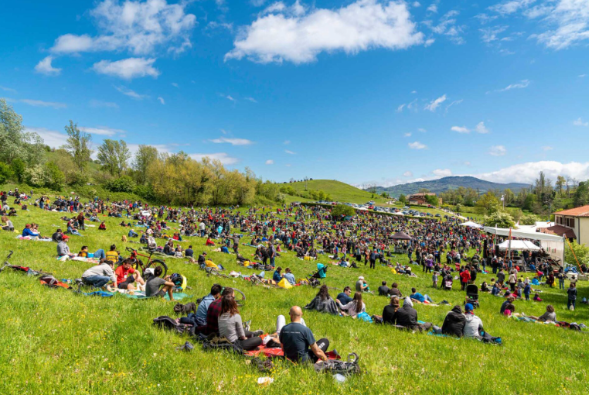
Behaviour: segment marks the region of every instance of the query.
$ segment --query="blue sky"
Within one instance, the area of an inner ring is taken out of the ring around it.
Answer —
[[[49,146],[63,145],[64,127],[71,118],[92,135],[96,145],[106,138],[125,139],[133,149],[139,144],[151,144],[166,152],[185,151],[197,159],[207,155],[237,169],[250,168],[261,178],[282,181],[306,177],[336,179],[359,185],[371,183],[386,185],[450,175],[475,175],[493,181],[532,181],[541,169],[554,179],[559,173],[582,181],[589,177],[586,149],[589,142],[589,4],[586,0],[430,1],[263,1],[206,0],[179,2],[162,0],[128,1],[10,2],[4,5],[0,27],[0,94],[22,115],[27,128],[40,134]]]

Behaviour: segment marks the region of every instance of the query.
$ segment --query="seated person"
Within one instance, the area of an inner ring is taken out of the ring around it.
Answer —
[[[470,337],[480,339],[482,338],[481,333],[483,330],[483,325],[482,321],[478,316],[474,315],[474,309],[472,304],[468,303],[465,306],[465,323],[463,332],[464,336],[468,338]]]
[[[273,281],[277,283],[281,281],[282,279],[282,275],[281,273],[282,269],[283,268],[279,267],[274,271],[273,276]]]
[[[169,239],[165,246],[164,245],[163,253],[167,255],[171,256],[175,255],[175,253],[172,239]]]
[[[226,338],[230,342],[236,345],[240,348],[247,351],[254,350],[264,342],[260,336],[263,332],[262,331],[254,332],[245,331],[237,304],[233,296],[225,295],[222,299],[222,308],[218,320],[219,335]]]
[[[379,296],[388,296],[390,291],[390,290],[386,284],[388,283],[386,281],[382,281],[382,285],[378,288],[378,292]]]
[[[366,284],[363,276],[359,276],[358,279],[358,281],[356,283],[356,291],[359,292],[364,292],[369,290],[369,288],[367,284]]]
[[[509,305],[512,304],[515,299],[514,297],[510,296],[502,303],[500,310],[500,314],[504,314],[504,312]]]
[[[314,299],[304,308],[307,309],[311,309],[336,315],[339,314],[338,307],[336,303],[329,294],[327,285],[322,285],[318,293]]]
[[[491,290],[488,285],[486,281],[483,281],[482,285],[481,286],[481,292],[490,292]]]
[[[166,276],[166,279],[160,277],[163,271],[161,266],[156,266],[154,273],[154,277],[150,278],[145,285],[145,291],[146,297],[159,297],[163,298],[167,292],[171,301],[174,301],[173,295],[173,291],[175,284],[170,281],[170,276]]]
[[[221,296],[222,286],[218,284],[213,284],[213,285],[209,294],[203,298],[201,300],[198,307],[196,314],[196,322],[198,326],[205,326],[206,324],[207,311],[212,303]]]
[[[112,282],[116,288],[116,275],[113,270],[113,261],[106,261],[98,265],[93,266],[86,270],[82,275],[82,281],[87,284],[93,286],[97,288],[102,288],[109,291],[112,291],[112,289],[106,285],[110,282]]]
[[[117,250],[116,252],[116,244],[115,246],[114,244],[110,246],[110,250],[104,255],[106,255],[106,259],[111,261],[115,263],[118,263],[121,259],[120,255],[119,254]]]
[[[405,297],[403,307],[399,308],[394,315],[391,323],[394,325],[400,326],[410,330],[417,330],[422,331],[431,329],[432,324],[430,323],[418,324],[418,318],[417,311],[413,307],[413,303],[410,297]]]
[[[106,225],[104,221],[102,221],[99,226],[98,229],[99,230],[106,230]]]
[[[39,232],[36,232],[32,229],[30,224],[26,224],[25,227],[22,232],[22,237],[27,237],[27,236],[33,239],[37,238],[40,236]]]
[[[229,250],[227,246],[223,246],[221,247],[220,248],[220,252],[223,253],[227,253],[228,255],[229,251]]]
[[[209,236],[206,241],[205,244],[207,246],[215,246],[215,243],[211,240],[210,236]]]
[[[68,244],[67,245],[69,238],[67,235],[64,235],[62,239],[57,245],[57,251],[58,257],[68,256],[68,257],[72,258],[76,255],[71,253]]]
[[[147,236],[144,231],[143,233],[142,231],[141,237],[139,242],[142,244],[147,244]]]
[[[107,258],[106,257],[106,255],[103,249],[99,249],[93,254],[92,258],[99,260]],[[88,247],[86,246],[82,246],[82,247],[79,253],[78,252],[78,257],[80,257],[87,258],[89,254]]]
[[[546,311],[543,315],[539,317],[529,316],[529,318],[531,318],[541,322],[557,322],[556,317],[555,308],[551,305],[547,305],[546,307]]]
[[[396,282],[394,283],[393,283],[389,291],[389,295],[393,296],[397,296],[398,298],[402,298],[402,294],[398,288],[398,284]]]
[[[289,312],[291,323],[279,329],[279,342],[281,343],[284,354],[289,360],[296,362],[300,361],[304,362],[309,361],[315,362],[318,360],[327,361],[328,359],[325,353],[329,346],[329,341],[324,338],[316,342],[314,337],[312,331],[302,324],[302,312],[301,308],[297,306],[293,306]]]
[[[197,327],[195,331],[208,335],[214,333],[219,334],[219,329],[218,322],[222,307],[222,301],[223,297],[228,296],[234,298],[234,293],[233,288],[227,287],[223,289],[223,292],[215,299],[210,304],[206,313],[206,325]],[[194,314],[194,322],[196,325],[196,314]],[[181,320],[182,323],[182,317]]]
[[[463,335],[465,323],[466,322],[465,317],[460,306],[456,304],[451,311],[447,313],[444,322],[442,326],[442,333],[448,335],[462,337]]]
[[[385,306],[382,314],[383,322],[387,324],[394,324],[395,319],[395,315],[399,308],[400,302],[398,297],[392,296],[394,297],[391,297],[389,305]]]
[[[57,243],[62,240],[63,234],[62,230],[59,227],[54,234],[52,236],[52,241],[53,241]]]
[[[348,286],[346,286],[343,291],[339,294],[337,295],[337,299],[342,305],[346,305],[347,304],[353,300],[351,296],[351,288]]]
[[[342,311],[342,316],[349,316],[355,319],[359,313],[365,313],[366,307],[362,299],[362,292],[356,292],[352,301],[345,305],[341,305],[340,301],[336,299]]]
[[[295,277],[290,268],[286,268],[285,270],[286,272],[283,276],[291,285],[295,285],[296,283]]]
[[[426,294],[427,295],[423,295],[417,292],[415,288],[412,288],[412,293],[410,296],[411,299],[420,303],[426,303],[424,304],[430,303],[434,303],[432,299]]]
[[[139,237],[138,236],[138,234],[133,230],[135,229],[130,229],[128,233],[128,237],[133,238]]]
[[[118,288],[120,289],[129,291],[130,294],[133,294],[136,289],[140,290],[145,284],[144,280],[139,273],[135,269],[131,267],[131,259],[125,259],[122,264],[115,269],[115,273],[117,276],[117,280]],[[137,283],[137,287],[133,284]]]
[[[2,226],[1,224],[2,230],[9,231],[14,231],[14,226],[10,219],[6,216],[4,214],[1,218]]]
[[[76,229],[71,226],[73,225],[68,224],[67,227],[66,233],[78,236],[82,236]]]

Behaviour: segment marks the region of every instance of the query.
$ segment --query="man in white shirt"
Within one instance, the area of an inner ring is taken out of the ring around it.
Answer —
[[[473,305],[468,302],[465,306],[465,318],[466,320],[463,332],[464,337],[481,338],[480,334],[483,329],[483,325],[482,321],[478,316],[474,315],[473,309]]]

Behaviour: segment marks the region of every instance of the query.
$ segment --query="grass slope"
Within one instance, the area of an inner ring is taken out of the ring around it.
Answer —
[[[333,200],[333,201],[355,203],[365,203],[372,200],[378,203],[384,203],[388,200],[377,195],[374,195],[369,192],[360,189],[348,184],[335,180],[311,180],[307,182],[307,190],[321,190],[329,194]],[[305,181],[286,184],[291,186],[296,190],[300,192],[305,191]]]
[[[502,337],[504,345],[497,347],[470,340],[458,340],[411,333],[311,311],[303,313],[316,338],[327,337],[340,354],[358,353],[363,374],[350,378],[340,386],[330,375],[317,375],[311,367],[280,363],[272,374],[274,383],[262,389],[255,381],[262,375],[242,358],[228,353],[203,351],[198,347],[191,353],[176,352],[174,348],[189,339],[152,327],[152,318],[163,315],[173,316],[173,303],[162,300],[132,300],[119,295],[113,298],[88,297],[61,289],[51,289],[41,286],[36,278],[10,271],[0,273],[0,304],[3,308],[0,324],[0,394],[122,394],[131,393],[154,394],[251,394],[255,393],[304,394],[462,393],[466,394],[581,393],[586,391],[588,377],[586,366],[589,342],[587,335],[550,326],[516,322],[497,314],[503,300],[483,293],[478,313],[490,334]],[[292,304],[303,306],[311,300],[317,291],[309,287],[297,287],[290,290],[268,289],[248,285],[241,280],[208,277],[195,266],[178,259],[166,259],[172,271],[184,274],[192,288],[193,300],[206,294],[214,282],[239,288],[247,294],[247,304],[240,310],[244,320],[252,319],[254,328],[273,332],[277,314],[287,314]],[[413,285],[437,301],[445,299],[452,304],[463,304],[464,294],[456,289],[450,292],[433,289],[429,276],[416,269],[418,279],[394,275],[384,265],[370,271],[362,263],[360,269],[344,269],[330,265],[326,284],[339,290],[348,285],[353,286],[359,275],[364,275],[373,290],[383,280],[398,282],[403,293],[408,295]],[[16,233],[0,232],[0,250],[3,254],[12,249],[16,252],[11,262],[51,272],[59,279],[79,277],[90,264],[78,262],[60,262],[55,259],[56,247],[54,243],[15,240]],[[565,291],[545,289],[542,303],[516,301],[517,311],[535,315],[543,313],[548,302],[554,305],[559,319],[587,323],[587,306],[579,304],[575,312],[567,311]],[[116,243],[121,252],[125,246],[119,241],[126,230],[117,225],[121,219],[105,218],[109,229],[101,234],[95,227],[82,232],[86,237],[72,237],[70,245],[72,251],[78,251],[82,245],[88,245],[91,251]],[[19,230],[28,222],[40,223],[42,234],[50,235],[58,225],[63,227],[60,213],[47,213],[32,207],[30,212],[21,212],[13,221]],[[252,273],[236,264],[232,255],[211,252],[198,237],[181,243],[194,246],[197,253],[207,249],[210,258],[232,270]],[[278,265],[291,268],[298,279],[313,271],[315,263],[298,260],[289,252],[276,260]],[[419,319],[441,325],[448,308],[417,305]],[[380,314],[388,299],[367,294],[364,298],[369,314]],[[580,297],[589,296],[587,283],[580,283]],[[254,253],[252,248],[241,246],[239,251],[246,256]],[[406,263],[406,256],[395,256],[394,260]]]

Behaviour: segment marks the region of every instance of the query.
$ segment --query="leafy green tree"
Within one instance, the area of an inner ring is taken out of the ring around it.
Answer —
[[[527,194],[524,199],[522,207],[524,210],[531,211],[533,210],[537,202],[537,196],[534,194]]]
[[[65,182],[65,177],[63,173],[56,164],[52,162],[48,162],[45,166],[45,171],[46,175],[45,180],[45,186],[57,191],[61,190]]]
[[[26,131],[22,123],[22,117],[13,110],[4,99],[0,99],[0,161],[10,164],[18,157],[25,163],[32,165],[42,163],[45,156],[45,152],[42,139],[35,133]]]
[[[480,197],[476,204],[479,209],[482,213],[488,214],[492,214],[498,211],[501,206],[499,201],[493,193],[490,191]]]
[[[589,204],[589,182],[580,182],[574,194],[573,200],[575,207],[577,207]]]
[[[537,222],[540,221],[540,217],[534,214],[524,214],[519,220],[520,224],[525,225],[533,225]]]
[[[23,181],[25,174],[26,167],[24,162],[21,158],[17,157],[12,161],[11,166],[11,170],[14,175],[19,183],[23,182]]]
[[[399,201],[400,202],[404,204],[405,206],[407,203],[407,199],[406,195],[402,194],[401,194],[398,199]]]
[[[128,176],[123,176],[112,180],[106,184],[106,189],[112,192],[132,192],[136,186],[132,178]]]
[[[0,162],[0,184],[2,184],[12,177],[12,172],[10,166],[4,163]]]
[[[121,140],[120,141],[105,139],[103,143],[98,148],[98,154],[97,156],[103,168],[113,176],[117,177],[121,177],[127,168],[127,161],[132,157],[125,141]]]
[[[139,145],[138,151],[136,152],[132,166],[135,171],[135,179],[139,185],[145,184],[147,180],[147,175],[148,169],[150,164],[157,160],[158,156],[158,152],[156,148],[148,145]]]
[[[515,224],[512,217],[509,213],[502,211],[495,211],[495,212],[485,216],[484,218],[484,222],[486,226],[496,227],[503,228],[507,228],[514,227]]]
[[[569,243],[565,242],[565,262],[569,264],[576,265],[578,260],[579,265],[589,263],[589,247],[584,244],[579,244],[576,242]]]
[[[352,207],[347,205],[340,204],[338,205],[337,205],[333,208],[331,213],[334,218],[338,219],[342,217],[343,216],[351,216],[355,215],[355,211]]]
[[[71,155],[75,164],[80,171],[84,173],[88,163],[91,159],[92,150],[90,149],[91,135],[80,131],[77,125],[70,119],[70,124],[64,128],[68,136],[66,143],[64,147]]]
[[[438,206],[439,205],[439,201],[438,197],[437,197],[433,195],[427,195],[426,198],[427,203],[434,206]]]
[[[559,175],[555,184],[559,194],[559,196],[563,197],[563,190],[567,182],[565,177]]]

